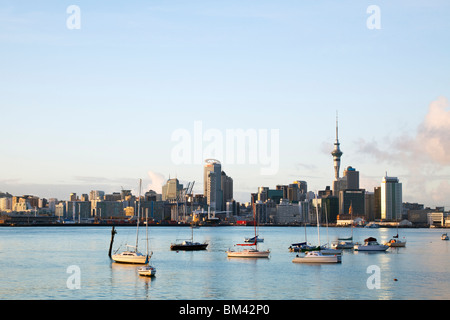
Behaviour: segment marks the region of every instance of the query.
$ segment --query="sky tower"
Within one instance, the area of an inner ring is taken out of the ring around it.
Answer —
[[[333,157],[334,163],[335,176],[335,180],[338,180],[339,176],[340,164],[340,159],[343,153],[340,149],[340,145],[338,137],[338,115],[336,111],[336,139],[334,145],[335,146],[333,151],[331,153]]]

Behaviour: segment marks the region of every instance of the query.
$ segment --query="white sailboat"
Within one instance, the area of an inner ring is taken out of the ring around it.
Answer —
[[[406,245],[406,240],[404,236],[402,240],[399,239],[398,228],[398,224],[397,227],[397,234],[393,236],[394,237],[384,244],[390,247],[405,247]]]
[[[231,258],[269,258],[270,252],[270,250],[260,251],[257,246],[258,243],[257,238],[257,233],[256,229],[257,227],[257,223],[255,217],[255,212],[254,215],[254,222],[255,220],[254,227],[255,237],[253,243],[237,244],[237,246],[250,247],[252,248],[246,248],[242,250],[233,250],[229,249],[227,252],[227,256]]]
[[[145,266],[139,267],[138,270],[138,274],[141,276],[151,277],[155,275],[156,273],[156,268],[150,265],[150,258],[151,254],[149,253],[149,249],[148,230],[148,213],[146,210],[146,259]]]
[[[327,233],[327,244],[323,246],[320,247],[320,250],[323,255],[340,255],[342,254],[342,250],[337,248],[329,248],[329,242],[328,227],[327,208],[325,204],[326,227]],[[319,244],[320,246],[320,243]]]
[[[353,241],[353,218],[352,214],[353,212],[352,205],[351,203],[349,210],[349,212],[351,216],[351,236],[346,238],[338,238],[338,240],[332,244],[332,247],[336,249],[353,249],[355,244]]]
[[[146,264],[148,261],[148,256],[143,254],[138,251],[138,242],[139,232],[140,214],[141,188],[142,180],[140,180],[139,191],[138,209],[137,216],[136,240],[135,246],[129,245],[125,245],[129,249],[117,254],[112,255],[112,259],[118,263],[133,264]]]
[[[378,243],[376,238],[370,237],[364,240],[365,242],[362,246],[361,244],[357,244],[354,246],[354,250],[359,251],[386,251],[389,247],[386,245],[380,244]]]
[[[310,251],[305,254],[305,255],[301,256],[297,255],[292,261],[292,262],[297,263],[338,263],[342,262],[342,260],[341,255],[325,255],[320,251]]]

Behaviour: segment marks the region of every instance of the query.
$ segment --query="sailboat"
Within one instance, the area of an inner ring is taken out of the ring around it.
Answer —
[[[289,251],[292,252],[305,252],[309,251],[318,250],[321,248],[318,246],[313,246],[307,243],[307,232],[306,223],[306,219],[305,216],[303,220],[305,221],[304,225],[305,239],[305,241],[304,242],[296,243],[292,243],[289,247]]]
[[[145,255],[138,251],[138,243],[139,231],[140,215],[141,187],[142,181],[140,178],[139,193],[138,208],[137,217],[136,240],[136,246],[128,245],[125,246],[130,249],[117,254],[112,255],[112,259],[117,263],[136,264],[144,264],[148,263],[148,255]]]
[[[352,202],[350,205],[349,212],[351,216],[351,235],[350,237],[342,238],[338,238],[338,241],[332,244],[332,247],[336,249],[353,249],[355,244],[353,241],[353,219],[352,212],[353,214]]]
[[[193,240],[193,232],[194,228],[191,227],[191,237],[190,241],[188,240],[184,240],[183,242],[179,243],[171,244],[170,249],[174,251],[178,251],[180,250],[185,251],[206,250],[208,243],[204,242],[205,243],[195,242]]]
[[[297,255],[291,262],[298,263],[338,263],[342,262],[341,254],[333,253],[333,249],[326,249],[326,247],[320,246],[320,236],[318,212],[318,207],[316,203],[316,211],[317,221],[319,250],[309,251],[304,255]],[[340,250],[336,250],[336,252],[338,251]]]
[[[155,275],[156,273],[156,268],[150,265],[150,255],[149,250],[148,231],[148,213],[146,210],[146,257],[145,266],[139,267],[138,270],[138,274],[141,276],[151,277]]]
[[[323,255],[340,255],[342,252],[343,251],[339,248],[329,248],[329,241],[328,228],[327,207],[325,204],[326,227],[327,233],[327,245],[322,246],[321,245],[320,250]],[[320,243],[319,244],[320,246]]]
[[[264,242],[264,238],[260,237],[259,234],[259,229],[256,235],[252,237],[248,237],[244,239],[244,242],[250,243],[250,242],[252,243],[256,241],[257,242]],[[253,222],[257,225],[258,225],[258,222],[256,221]]]
[[[247,247],[249,247],[242,250],[235,251],[230,249],[226,252],[228,257],[237,258],[269,258],[270,252],[270,250],[260,251],[257,247],[257,233],[256,229],[257,227],[257,223],[255,217],[255,212],[254,214],[254,221],[255,219],[254,228],[255,235],[254,242],[252,243],[237,244],[237,246]]]
[[[401,239],[400,241],[399,237],[398,230],[398,224],[397,227],[397,234],[393,236],[394,237],[384,244],[390,247],[405,247],[406,245],[406,241],[404,236],[402,241]]]

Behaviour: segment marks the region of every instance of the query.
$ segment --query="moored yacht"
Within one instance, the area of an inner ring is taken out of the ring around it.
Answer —
[[[310,251],[303,255],[301,256],[297,255],[292,261],[292,262],[297,263],[340,263],[342,260],[341,255],[325,255],[320,252],[322,251]]]
[[[381,244],[378,243],[376,238],[370,237],[364,240],[365,243],[363,245],[359,244],[357,244],[354,246],[354,250],[359,251],[386,251],[389,247],[385,245]]]

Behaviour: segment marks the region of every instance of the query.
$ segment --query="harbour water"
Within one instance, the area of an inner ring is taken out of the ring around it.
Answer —
[[[149,227],[150,249],[153,253],[152,264],[158,270],[154,278],[139,277],[136,266],[113,264],[108,255],[112,227],[93,226],[89,227],[66,226],[62,227],[0,227],[0,268],[2,276],[0,283],[0,300],[225,300],[348,300],[441,300],[450,299],[450,241],[443,241],[439,238],[445,229],[399,229],[400,238],[406,237],[407,243],[406,248],[391,248],[384,252],[371,253],[344,251],[341,263],[316,265],[291,263],[296,254],[288,251],[291,243],[305,241],[305,227],[260,227],[259,231],[264,240],[260,247],[272,249],[270,259],[228,259],[225,251],[253,234],[253,227],[202,227],[194,230],[194,241],[209,241],[207,251],[181,252],[170,251],[170,244],[179,239],[189,239],[192,231],[187,227]],[[380,243],[388,241],[398,230],[382,228],[378,229],[354,228],[354,240],[361,242],[369,236],[377,238]],[[113,250],[126,243],[134,244],[136,240],[136,229],[132,227],[117,227]],[[322,244],[340,237],[349,236],[350,231],[345,228],[321,228],[320,238]],[[317,228],[307,227],[307,241],[317,245]],[[139,247],[145,253],[145,229],[140,228]],[[79,281],[72,282],[76,274]]]

